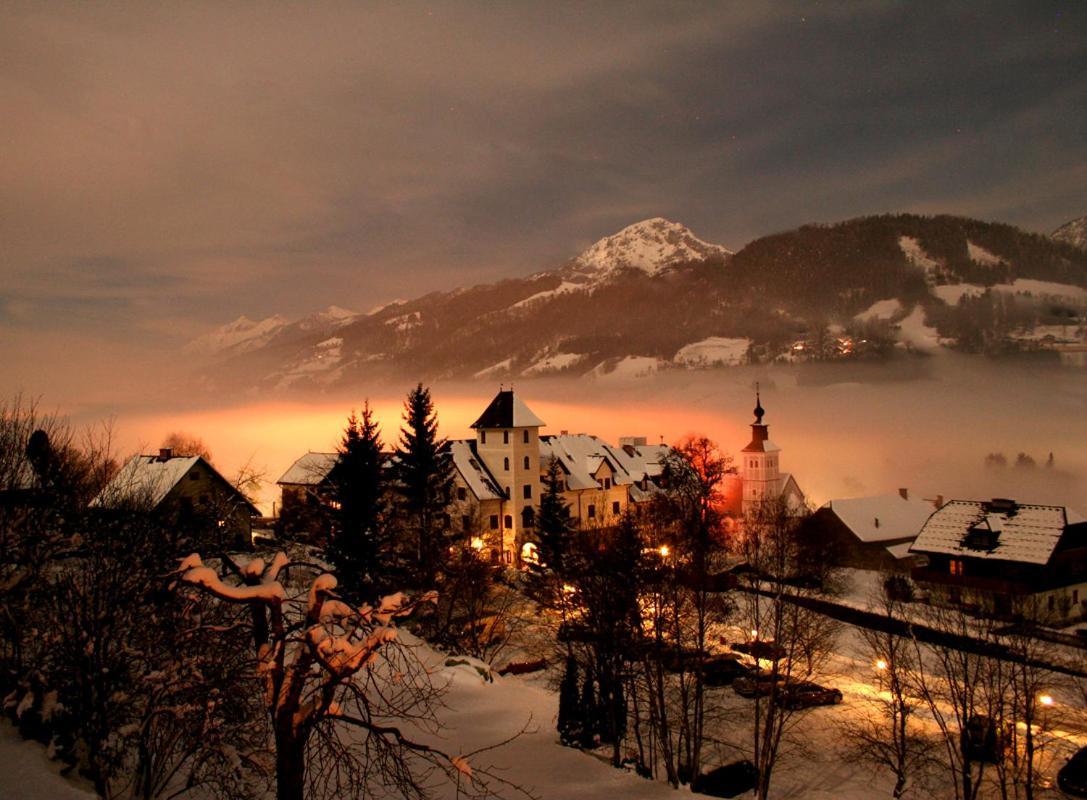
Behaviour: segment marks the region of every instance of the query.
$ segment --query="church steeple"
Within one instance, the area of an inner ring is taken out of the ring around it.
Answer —
[[[762,425],[762,419],[765,413],[765,411],[761,405],[761,401],[758,382],[756,384],[756,406],[753,412],[756,418],[755,425]]]

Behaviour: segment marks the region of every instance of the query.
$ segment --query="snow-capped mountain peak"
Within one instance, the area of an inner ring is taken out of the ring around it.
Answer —
[[[257,349],[265,344],[289,322],[284,316],[276,315],[255,321],[244,315],[189,342],[184,349],[186,353],[198,355],[212,355],[229,351],[241,353]]]
[[[1071,221],[1059,227],[1051,234],[1051,238],[1083,249],[1087,249],[1087,216],[1084,216]]]
[[[712,256],[728,256],[732,252],[721,246],[708,243],[698,238],[685,226],[656,216],[631,225],[612,235],[599,240],[574,259],[573,267],[576,272],[601,278],[620,269],[636,269],[653,275],[682,262],[703,260]]]
[[[299,327],[303,330],[309,330],[328,327],[336,328],[351,322],[360,315],[356,312],[334,305],[330,305],[325,309],[315,313],[299,322]]]

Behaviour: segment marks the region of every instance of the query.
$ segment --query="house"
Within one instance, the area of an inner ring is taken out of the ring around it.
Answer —
[[[1077,513],[1061,506],[1019,504],[1013,500],[996,498],[988,501],[951,500],[931,515],[908,551],[925,558],[925,563],[912,569],[913,580],[930,589],[934,601],[965,604],[1001,617],[1032,617],[1052,624],[1066,622],[1082,616],[1087,595],[1087,521]]]
[[[761,398],[758,389],[756,393],[755,422],[751,425],[752,437],[748,445],[741,450],[734,472],[726,476],[723,489],[725,510],[736,518],[741,518],[767,500],[782,500],[787,508],[799,511],[806,506],[805,497],[794,477],[780,469],[781,448],[769,439],[768,426],[763,421],[766,412],[761,405]]]
[[[107,508],[135,504],[148,508],[180,525],[210,525],[216,530],[216,539],[233,547],[249,547],[252,534],[252,518],[260,515],[259,509],[201,456],[174,455],[170,448],[162,448],[157,455],[136,455],[129,460],[91,503],[95,507]]]
[[[933,502],[911,498],[907,489],[903,488],[896,493],[866,497],[830,500],[815,512],[805,523],[805,535],[811,542],[818,542],[830,561],[836,565],[861,569],[908,572],[917,558],[909,553],[909,547],[935,509]]]
[[[310,451],[295,461],[277,481],[282,493],[282,503],[285,505],[291,502],[314,502],[327,496],[330,489],[329,476],[339,457],[339,453],[316,452]]]

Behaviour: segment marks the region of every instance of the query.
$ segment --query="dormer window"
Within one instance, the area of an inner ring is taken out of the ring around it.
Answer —
[[[968,531],[962,541],[962,545],[968,549],[975,550],[992,551],[998,544],[999,532],[994,531],[985,525],[977,525]]]

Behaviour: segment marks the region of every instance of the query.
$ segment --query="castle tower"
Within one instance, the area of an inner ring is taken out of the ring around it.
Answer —
[[[751,426],[752,432],[752,441],[741,451],[742,501],[742,512],[746,514],[754,509],[764,500],[778,498],[782,491],[782,485],[779,461],[781,449],[768,439],[768,426],[763,421],[765,411],[761,405],[761,399],[757,389],[756,397],[757,401],[754,411],[755,421]]]
[[[541,494],[539,430],[544,424],[511,389],[500,390],[480,417],[471,426],[476,432],[476,450],[486,467],[505,491],[506,499],[502,504],[501,520],[502,548],[508,564],[515,560],[525,539],[525,532],[534,526],[535,511]]]

